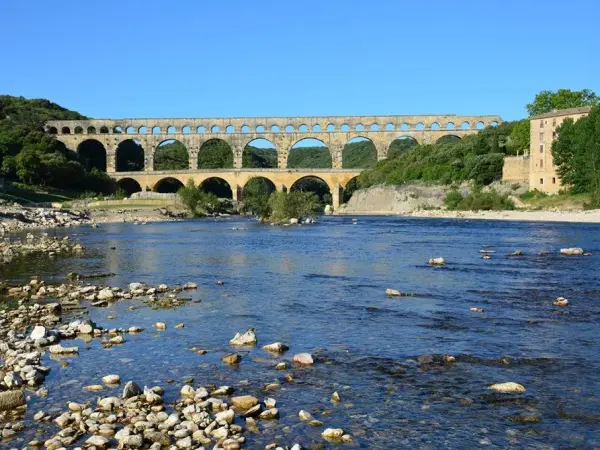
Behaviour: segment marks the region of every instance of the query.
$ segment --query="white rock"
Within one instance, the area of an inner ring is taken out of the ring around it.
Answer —
[[[145,287],[143,283],[135,282],[133,282],[129,284],[129,290],[131,291],[143,289]]]
[[[313,416],[308,412],[304,410],[302,410],[299,412],[299,416],[300,420],[305,421],[309,421],[313,420]]]
[[[435,257],[437,258],[433,258],[429,259],[429,265],[445,265],[446,263],[443,257]]]
[[[290,218],[289,221],[290,224],[298,224],[298,219],[296,218]]]
[[[524,386],[520,384],[512,382],[505,382],[491,385],[487,388],[496,392],[507,393],[523,392],[526,390]]]
[[[105,384],[118,384],[120,383],[120,379],[119,375],[111,374],[103,377],[102,378],[102,382]]]
[[[314,364],[313,356],[309,353],[300,353],[293,356],[293,362],[303,365],[310,365]]]
[[[574,256],[583,255],[585,251],[581,248],[563,248],[561,249],[560,250],[560,254],[570,256]]]
[[[86,440],[86,444],[90,445],[88,446],[93,446],[98,448],[101,449],[107,448],[110,441],[106,438],[101,436],[96,435],[92,435],[89,439]]]
[[[30,335],[30,339],[34,340],[34,341],[41,338],[46,337],[47,333],[47,331],[45,327],[41,326],[35,326],[32,331]]]
[[[388,296],[401,296],[401,295],[400,291],[393,289],[388,288],[387,290],[386,288],[385,294]]]
[[[78,353],[78,347],[75,346],[71,347],[64,347],[59,344],[55,344],[57,345],[53,345],[48,348],[49,352],[53,354],[71,354]]]
[[[569,305],[569,301],[565,298],[563,297],[559,297],[552,303],[556,306],[565,307]]]
[[[322,437],[326,439],[338,440],[341,439],[344,434],[344,433],[343,429],[327,428],[322,433]]]
[[[262,347],[263,350],[274,353],[281,353],[286,351],[290,349],[287,345],[283,344],[280,342],[274,342],[276,343],[268,344]]]
[[[253,328],[249,328],[244,334],[237,333],[229,342],[230,345],[235,346],[248,346],[255,345],[257,342],[256,335]]]
[[[114,294],[112,290],[109,288],[105,288],[99,291],[97,298],[100,300],[111,300],[114,298]]]
[[[218,422],[226,422],[230,424],[233,422],[235,415],[234,411],[230,409],[225,411],[220,412],[215,415],[215,420]]]
[[[161,322],[158,322],[154,325],[157,330],[166,330],[167,327],[165,323]]]

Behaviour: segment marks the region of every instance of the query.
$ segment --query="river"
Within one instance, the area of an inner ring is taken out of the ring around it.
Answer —
[[[104,350],[99,339],[78,343],[83,350],[64,367],[45,356],[44,362],[52,369],[46,381],[50,396],[30,399],[27,420],[39,409],[59,411],[67,400],[86,401],[98,395],[80,390],[110,372],[143,385],[165,387],[167,401],[174,401],[185,379],[194,377],[194,384],[229,385],[264,399],[263,385],[277,381],[283,388],[267,393],[278,401],[280,420],[260,424],[261,433],[248,433],[245,448],[262,448],[270,442],[299,443],[308,448],[327,443],[319,436],[322,430],[298,421],[298,411],[305,408],[328,427],[341,427],[353,436],[355,447],[380,449],[505,447],[524,448],[588,448],[600,446],[600,234],[600,225],[381,217],[360,217],[355,225],[350,217],[327,217],[310,226],[274,227],[239,218],[148,224],[105,224],[96,229],[84,227],[48,231],[55,235],[71,235],[86,247],[83,257],[22,260],[0,270],[2,279],[25,282],[34,274],[49,282],[64,282],[67,272],[116,274],[98,282],[124,287],[131,282],[182,284],[191,280],[199,285],[190,302],[175,309],[152,310],[138,300],[122,300],[104,308],[90,308],[90,317],[103,327],[143,326],[144,332],[126,337],[127,343]],[[278,340],[292,347],[283,360],[306,350],[317,359],[313,367],[276,371],[273,366],[282,359],[263,352],[259,346]],[[236,368],[225,366],[219,358],[231,350],[227,340],[251,327],[255,328],[259,343]],[[523,394],[493,394],[488,385],[511,380],[527,387]],[[15,439],[20,448],[40,429],[57,431],[54,424],[31,425]],[[578,246],[593,254],[587,257],[560,257],[559,248]],[[424,355],[454,355],[456,363],[428,363]],[[429,257],[443,256],[449,264],[440,268],[427,266]],[[390,298],[383,294],[388,287],[415,295]],[[560,295],[570,299],[568,308],[554,307],[551,302]],[[159,320],[168,324],[167,331],[157,332],[151,326]],[[496,251],[490,260],[481,259],[481,247]],[[336,390],[343,401],[333,404],[329,397]],[[509,251],[523,250],[523,257],[507,257]],[[208,349],[207,355],[197,355],[190,347]],[[285,373],[293,373],[294,382],[285,382]],[[484,313],[470,312],[471,307],[484,308]],[[182,321],[186,328],[174,329]]]

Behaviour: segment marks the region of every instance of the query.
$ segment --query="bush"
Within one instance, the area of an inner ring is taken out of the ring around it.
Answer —
[[[544,192],[535,189],[524,193],[519,196],[522,200],[528,201],[542,199],[548,197],[548,194]]]
[[[275,221],[286,221],[292,218],[299,218],[313,216],[319,212],[320,208],[319,200],[316,194],[311,192],[303,192],[295,191],[293,192],[273,192],[270,197],[268,202],[268,206],[270,210],[270,214],[269,219]]]
[[[488,211],[491,210],[515,210],[515,203],[510,199],[508,195],[502,195],[493,190],[485,192],[476,190],[464,197],[457,191],[453,190],[448,193],[444,200],[447,209],[452,210]]]
[[[204,192],[200,186],[196,186],[194,180],[190,178],[186,184],[186,186],[179,189],[178,194],[182,202],[192,216],[197,216],[218,211],[220,206],[218,197],[212,193]]]

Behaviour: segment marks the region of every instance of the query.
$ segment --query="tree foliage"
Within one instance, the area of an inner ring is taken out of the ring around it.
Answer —
[[[175,141],[168,142],[158,146],[154,154],[154,170],[187,170],[189,167],[189,158],[187,149],[181,142],[174,140]]]
[[[345,144],[342,153],[342,168],[365,168],[374,167],[377,161],[377,151],[374,144],[370,140],[366,139]]]
[[[269,198],[268,207],[270,212],[269,219],[275,221],[285,221],[291,218],[303,218],[316,215],[320,210],[320,205],[319,200],[316,194],[312,192],[304,192],[298,191],[284,192],[278,191],[272,193]]]
[[[538,93],[535,97],[532,103],[526,105],[527,110],[530,117],[551,112],[551,111],[556,110],[589,106],[595,106],[600,104],[600,98],[595,93],[588,89],[584,89],[580,91],[572,91],[569,89],[559,89],[556,91],[545,90]]]
[[[275,191],[273,184],[267,179],[260,177],[254,177],[249,180],[243,190],[243,206],[242,210],[247,213],[253,214],[262,218],[270,216],[269,199],[270,195]]]
[[[470,210],[474,211],[505,210],[511,210],[515,209],[515,205],[508,195],[503,195],[493,190],[483,192],[481,189],[476,189],[464,197],[456,190],[451,190],[444,199],[444,203],[449,210]]]
[[[308,146],[306,147],[296,147],[291,149],[288,157],[287,166],[289,168],[332,168],[332,159],[328,148],[324,146]]]
[[[216,195],[212,193],[208,193],[203,190],[201,186],[197,186],[192,178],[190,178],[184,187],[179,189],[178,194],[183,204],[192,216],[196,216],[217,211],[219,206],[219,201]]]
[[[273,148],[261,148],[249,145],[247,145],[244,150],[242,157],[242,166],[245,168],[278,168],[277,151]]]
[[[218,139],[210,139],[202,145],[198,154],[198,167],[202,169],[233,168],[233,155],[231,147],[225,141]]]
[[[144,150],[141,144],[132,139],[127,139],[119,143],[116,152],[116,170],[120,172],[143,171],[145,163]]]

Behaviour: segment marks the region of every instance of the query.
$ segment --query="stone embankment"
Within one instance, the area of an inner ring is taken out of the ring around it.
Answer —
[[[23,230],[41,228],[70,227],[76,225],[94,223],[88,213],[83,211],[74,211],[62,209],[58,209],[35,207],[26,207],[16,204],[12,205],[0,204],[0,234]]]

